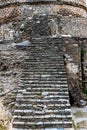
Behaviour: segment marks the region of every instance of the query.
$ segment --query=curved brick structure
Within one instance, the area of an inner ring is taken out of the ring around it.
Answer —
[[[83,17],[86,17],[86,10],[87,12],[86,4],[86,0],[59,0],[61,1],[55,0],[31,0],[33,1],[29,0],[18,0],[20,1],[16,0],[9,1],[11,0],[8,1],[10,2],[5,1],[5,2],[0,1],[0,9],[6,6],[12,5],[11,6],[15,5],[28,4],[32,4],[36,6],[36,7],[40,6],[38,7],[44,6],[42,7],[47,8],[46,10],[48,10],[49,7],[53,7],[47,12],[50,13],[50,12],[53,13],[65,15],[71,15]],[[40,9],[42,13],[43,8],[42,11],[41,9]],[[41,3],[41,6],[40,5]]]
[[[63,5],[61,8],[60,6],[61,10],[62,10],[66,11],[66,9],[68,13],[70,10],[70,13],[76,15],[77,16],[81,16],[85,17],[86,16],[86,12],[85,8],[86,4],[86,0],[60,0],[66,4],[67,5]]]
[[[45,4],[45,1],[42,5],[42,3],[36,5],[34,2],[34,4],[35,8],[34,6],[34,11],[38,10],[36,11],[41,14],[42,13],[47,13],[50,14],[48,13],[55,14],[66,16],[72,15],[73,16],[82,17],[86,17],[86,9],[87,11],[86,6],[86,1],[82,0],[76,0],[78,1],[74,0],[62,0],[57,2],[53,2],[53,0],[52,1],[51,3],[47,3],[47,1]]]
[[[81,17],[86,17],[86,10],[85,10],[82,8],[74,6],[69,5],[65,5],[64,3],[64,5],[54,4],[45,5],[41,4],[42,5],[35,5],[34,9],[36,9],[34,11],[38,10],[37,11],[40,15],[42,12],[42,14],[44,13],[57,14],[55,15],[59,14],[57,15],[69,16],[69,15]]]
[[[85,6],[86,4],[86,0],[60,0],[62,1],[69,2],[73,2],[78,4],[83,5]]]

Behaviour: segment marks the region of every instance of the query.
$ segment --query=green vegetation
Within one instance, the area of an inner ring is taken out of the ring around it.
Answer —
[[[86,123],[87,122],[83,121],[77,124],[77,128],[80,128],[86,124]]]
[[[0,125],[0,130],[6,130],[6,128],[4,126]]]
[[[85,50],[81,50],[81,54],[84,55],[87,51]]]
[[[83,115],[84,114],[80,111],[77,111],[74,115],[77,117],[82,117]]]
[[[74,120],[72,120],[72,123],[74,130],[78,129],[77,128],[75,124]]]
[[[82,91],[87,97],[87,89],[83,89]]]

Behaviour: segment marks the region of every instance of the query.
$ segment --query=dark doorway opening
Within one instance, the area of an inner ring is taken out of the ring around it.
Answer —
[[[69,92],[69,97],[70,105],[73,106],[74,104],[74,100],[72,96],[71,92]]]

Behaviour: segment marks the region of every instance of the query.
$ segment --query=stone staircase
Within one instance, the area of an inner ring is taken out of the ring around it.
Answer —
[[[32,33],[33,37],[41,37],[46,36],[44,37],[48,36],[48,29],[49,31],[48,24],[48,15],[43,15],[45,14],[38,16],[37,15],[35,16],[36,15],[33,16],[32,29],[33,27],[32,31],[33,29]]]
[[[31,44],[27,51],[27,56],[25,60],[21,77],[21,86],[19,86],[19,89],[17,94],[15,108],[14,113],[13,130],[61,130],[59,129],[64,130],[64,128],[72,128],[72,119],[69,101],[68,88],[66,76],[66,72],[65,72],[63,56],[62,51],[62,45],[59,40],[58,38],[39,38],[37,39],[33,39]]]

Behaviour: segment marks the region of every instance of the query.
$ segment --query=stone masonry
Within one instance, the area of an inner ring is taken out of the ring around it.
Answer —
[[[13,127],[18,130],[23,129],[30,130],[28,129],[35,130],[40,130],[44,129],[45,130],[50,129],[54,130],[55,129],[62,129],[67,128],[71,129],[72,127],[72,118],[70,108],[69,99],[68,88],[64,63],[62,51],[62,45],[59,39],[55,38],[41,38],[37,39],[33,39],[33,40],[30,46],[27,51],[27,57],[24,62],[24,65],[21,77],[21,84],[18,91],[16,99],[15,109],[13,114],[14,116]]]

